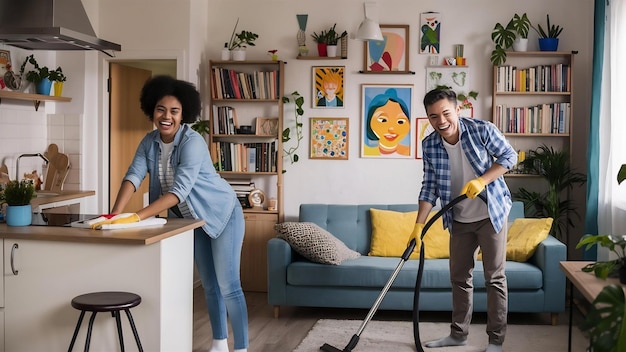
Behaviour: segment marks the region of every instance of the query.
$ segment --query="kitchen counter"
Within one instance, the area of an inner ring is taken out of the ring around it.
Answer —
[[[204,225],[204,221],[197,220],[179,219],[168,219],[166,225],[135,228],[112,230],[97,230],[69,227],[41,226],[9,226],[5,224],[0,224],[0,238],[15,238],[31,240],[60,241],[73,242],[92,243],[96,244],[101,243],[135,245],[148,245]]]
[[[95,195],[95,191],[86,190],[80,191],[68,190],[64,190],[56,192],[45,191],[41,190],[42,191],[36,191],[37,197],[31,200],[31,205],[34,209],[42,205],[52,203],[70,200],[91,196]]]
[[[131,310],[145,351],[191,351],[193,335],[193,255],[194,229],[201,226],[203,221],[184,219],[168,219],[168,223],[162,226],[108,230],[96,230],[66,227],[44,226],[11,227],[0,223],[0,240],[4,249],[3,259],[4,280],[0,280],[0,328],[1,351],[21,352],[66,350],[80,312],[69,305],[72,298],[84,293],[102,291],[124,291],[136,293],[142,297],[142,303]],[[90,347],[92,351],[111,351],[119,348],[114,318],[99,314],[95,319]],[[122,319],[124,339],[131,348],[134,339],[127,320]],[[87,321],[83,321],[75,349],[81,350],[84,345]],[[32,334],[34,326],[38,333]]]

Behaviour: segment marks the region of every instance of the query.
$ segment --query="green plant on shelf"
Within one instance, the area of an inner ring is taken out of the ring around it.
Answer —
[[[303,128],[302,118],[304,113],[303,104],[304,106],[304,98],[300,95],[298,91],[294,91],[291,95],[291,99],[287,96],[282,97],[283,103],[290,103],[292,99],[295,105],[295,122],[294,131],[296,140],[296,144],[288,147],[283,146],[283,155],[289,157],[291,164],[299,161],[299,157],[296,153],[300,145],[300,143],[303,138],[302,128]],[[282,132],[282,140],[283,144],[290,141],[292,131],[290,127],[286,127]],[[282,172],[286,172],[284,169]]]

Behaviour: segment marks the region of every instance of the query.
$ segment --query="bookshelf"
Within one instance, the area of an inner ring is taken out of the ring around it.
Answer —
[[[504,134],[514,148],[522,155],[544,144],[560,150],[571,151],[572,119],[574,110],[573,91],[573,69],[575,52],[557,52],[541,51],[539,52],[507,52],[507,62],[503,65],[493,67],[492,93],[492,121]],[[521,183],[536,175],[523,174],[513,170],[504,176],[510,178],[519,178]]]
[[[244,291],[267,292],[267,241],[275,236],[274,225],[284,220],[283,205],[283,182],[282,133],[283,127],[284,61],[213,61],[209,63],[211,90],[209,116],[210,128],[209,143],[213,160],[217,165],[218,173],[232,185],[244,207],[244,214],[246,226],[241,263],[241,280]],[[246,207],[249,203],[248,195],[254,189],[262,190],[262,207]],[[269,207],[271,199],[276,201],[275,207]]]

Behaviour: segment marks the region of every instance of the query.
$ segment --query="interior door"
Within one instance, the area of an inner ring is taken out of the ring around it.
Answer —
[[[152,71],[116,63],[110,63],[110,116],[109,171],[109,196],[110,200],[109,209],[113,206],[123,178],[133,158],[140,141],[147,133],[153,129],[153,123],[141,112],[139,99],[141,90],[144,84],[152,75]],[[144,194],[148,193],[149,175],[142,183],[126,206],[123,212],[135,212],[144,207]]]

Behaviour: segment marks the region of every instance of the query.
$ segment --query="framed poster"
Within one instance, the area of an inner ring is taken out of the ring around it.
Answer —
[[[460,117],[473,117],[473,104],[468,100],[472,97],[475,101],[478,92],[469,90],[470,80],[470,71],[469,67],[449,66],[426,67],[426,92],[436,88],[443,88],[453,90],[456,94],[459,101],[457,103],[461,108]]]
[[[419,50],[420,54],[440,54],[440,40],[441,26],[440,13],[436,12],[426,12],[421,14],[420,19]]]
[[[364,47],[364,62],[363,73],[409,73],[409,25],[380,25],[384,40],[379,41],[371,40],[366,41]]]
[[[11,64],[11,52],[7,50],[0,50],[0,80],[4,80],[3,79],[4,74],[8,71],[6,66]],[[0,85],[0,88],[4,88],[2,83],[2,85]]]
[[[256,117],[256,125],[255,134],[265,136],[278,136],[278,118]]]
[[[368,158],[413,158],[413,146],[414,140],[412,136],[411,119],[413,88],[413,84],[361,84],[361,157]]]
[[[347,160],[349,156],[349,118],[340,118],[330,117],[328,118],[310,118],[310,159],[320,159]]]
[[[312,108],[344,108],[344,76],[345,66],[314,66],[312,74],[313,89]]]
[[[422,144],[423,139],[431,133],[434,132],[434,129],[430,123],[428,118],[420,117],[416,119],[416,129],[415,133],[416,141],[416,152],[415,159],[422,159],[423,155]]]

